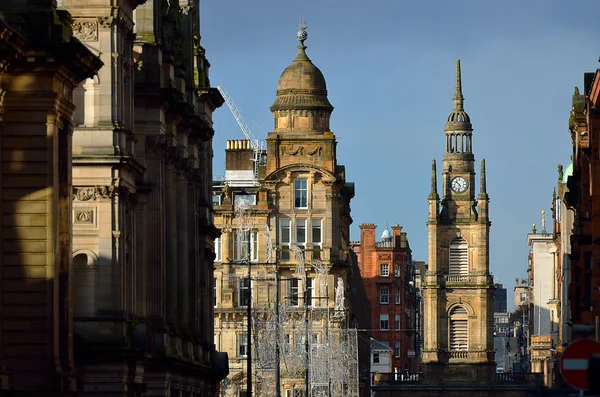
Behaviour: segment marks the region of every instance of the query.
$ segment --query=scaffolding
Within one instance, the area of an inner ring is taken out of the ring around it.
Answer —
[[[279,277],[277,262],[272,260],[275,252],[271,239],[271,228],[265,224],[266,247],[265,252],[268,263],[257,265],[252,277],[252,299],[255,303],[252,312],[252,342],[251,359],[254,396],[275,397],[283,385],[280,396],[287,397],[305,396],[310,397],[359,397],[358,337],[356,329],[349,329],[346,325],[345,289],[343,277],[337,277],[334,304],[330,304],[328,294],[329,266],[319,259],[310,264],[305,261],[304,252],[298,247],[292,247],[295,257],[294,277],[304,280],[304,302],[302,306],[287,299],[279,300],[280,283],[287,280]],[[236,241],[243,258],[249,260],[251,256],[248,241],[251,228],[250,203],[242,202],[236,203],[235,214],[239,229]],[[234,381],[229,378],[222,384],[222,396],[235,396]],[[306,299],[306,284],[309,273],[315,282],[310,304]]]

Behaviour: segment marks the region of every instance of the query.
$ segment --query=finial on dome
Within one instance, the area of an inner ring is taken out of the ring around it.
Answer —
[[[464,98],[462,94],[462,87],[461,74],[460,59],[457,59],[456,64],[456,80],[455,93],[453,98],[454,102],[454,110],[464,110],[463,105]]]
[[[299,25],[298,26],[299,30],[297,33],[297,38],[300,42],[302,46],[304,46],[304,42],[307,38],[308,37],[308,33],[306,31],[307,26],[306,21],[304,17],[300,17]]]

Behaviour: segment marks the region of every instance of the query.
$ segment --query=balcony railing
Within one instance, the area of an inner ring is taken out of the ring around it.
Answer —
[[[479,276],[471,275],[444,275],[444,277],[447,283],[458,283],[469,282],[473,282],[477,281],[478,277]]]
[[[377,373],[372,375],[372,386],[379,386],[406,385],[415,384],[436,384],[441,383],[436,379],[426,379],[422,373]],[[493,379],[493,383],[498,384],[510,384],[532,386],[543,386],[543,373],[497,373]],[[454,381],[440,382],[451,384],[467,384],[472,383],[466,379],[458,380]],[[472,380],[476,382],[478,380]]]

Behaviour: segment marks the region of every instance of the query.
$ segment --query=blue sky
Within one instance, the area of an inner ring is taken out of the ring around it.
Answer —
[[[210,76],[212,86],[222,85],[233,96],[257,139],[264,139],[274,126],[269,108],[275,99],[278,76],[297,54],[295,37],[299,16],[305,16],[308,26],[307,54],[324,74],[333,106],[331,128],[338,140],[338,162],[346,166],[347,180],[356,183],[356,196],[352,201],[351,239],[358,240],[360,223],[377,223],[379,236],[386,225],[401,224],[407,232],[414,259],[427,261],[427,197],[429,192],[431,159],[437,157],[439,170],[444,150],[444,122],[451,111],[456,57],[461,59],[465,107],[474,126],[473,149],[477,163],[485,156],[491,219],[490,266],[495,278],[509,289],[510,309],[515,277],[525,277],[528,249],[525,238],[533,223],[540,224],[541,210],[550,211],[552,191],[557,181],[557,164],[567,165],[572,151],[567,126],[574,86],[582,86],[584,72],[594,72],[599,65],[600,48],[594,43],[600,35],[600,25],[596,20],[600,7],[598,0],[509,0],[500,2],[475,0],[442,1],[374,0],[369,1],[345,0],[202,0],[201,20],[202,42],[211,65]],[[215,112],[214,174],[224,173],[225,140],[245,138],[228,109],[224,107]]]

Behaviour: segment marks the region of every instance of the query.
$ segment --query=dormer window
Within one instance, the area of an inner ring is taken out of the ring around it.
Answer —
[[[294,179],[294,208],[308,208],[308,199],[307,201],[308,193],[308,179]]]

